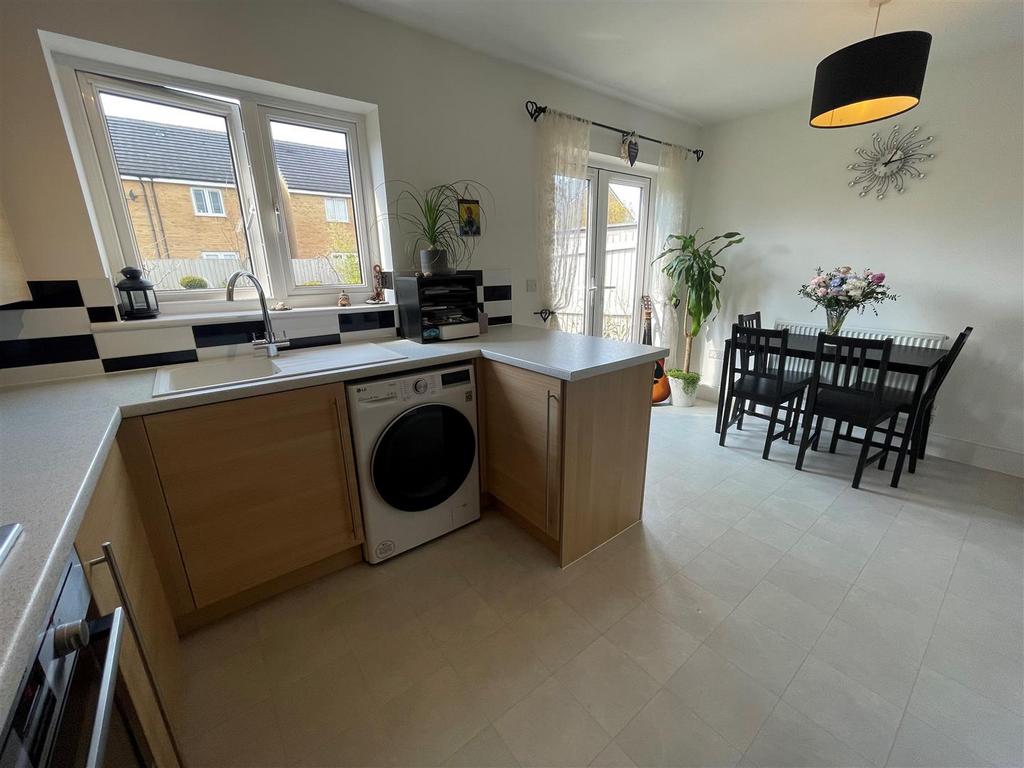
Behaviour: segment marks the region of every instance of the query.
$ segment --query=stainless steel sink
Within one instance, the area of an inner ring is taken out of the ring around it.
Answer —
[[[157,397],[273,377],[281,373],[281,369],[272,359],[264,357],[241,357],[233,359],[186,364],[161,368],[156,373],[153,396]]]

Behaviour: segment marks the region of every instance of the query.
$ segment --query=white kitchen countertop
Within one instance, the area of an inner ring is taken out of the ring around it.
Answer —
[[[155,373],[149,370],[0,388],[0,522],[20,522],[26,527],[0,570],[0,728],[5,722],[23,673],[33,652],[59,577],[122,417],[129,417],[296,388],[369,377],[483,357],[565,380],[573,381],[657,360],[668,350],[515,325],[497,326],[478,338],[424,345],[405,340],[384,341],[379,345],[404,357],[389,362],[282,378],[263,379],[249,383],[158,398],[151,397]],[[345,345],[282,352],[281,360],[307,355],[327,355]]]

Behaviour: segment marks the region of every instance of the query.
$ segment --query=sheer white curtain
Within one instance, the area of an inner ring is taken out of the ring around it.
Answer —
[[[667,237],[671,234],[680,234],[684,232],[685,205],[684,196],[684,166],[688,153],[681,147],[663,144],[660,149],[654,208],[654,256],[664,250]],[[671,348],[671,352],[666,361],[669,367],[675,367],[681,345],[679,315],[669,302],[672,286],[671,282],[661,269],[664,260],[654,261],[651,279],[652,317],[652,334],[655,345]]]
[[[590,122],[579,118],[549,109],[540,120],[537,138],[536,172],[537,176],[538,286],[541,310],[546,309],[554,313],[548,321],[549,328],[560,328],[558,313],[569,307],[574,292],[585,276],[588,190],[587,173],[590,145]]]
[[[0,201],[0,305],[6,304],[29,299],[30,295],[23,268],[6,217],[2,201]]]

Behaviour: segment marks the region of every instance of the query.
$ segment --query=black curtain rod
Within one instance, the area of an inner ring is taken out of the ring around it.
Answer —
[[[542,106],[534,101],[530,100],[525,102],[525,108],[532,121],[536,122],[541,116],[548,111],[547,106]],[[624,137],[629,135],[633,132],[595,121],[590,121],[591,125],[618,133]],[[680,147],[694,156],[698,163],[704,155],[704,151],[698,148]],[[636,134],[640,139],[662,145],[677,146],[667,142],[640,134]]]

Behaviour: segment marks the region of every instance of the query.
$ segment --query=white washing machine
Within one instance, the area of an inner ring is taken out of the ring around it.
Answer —
[[[473,365],[460,366],[412,373],[401,377],[358,382],[346,386],[354,443],[365,535],[364,552],[369,563],[377,563],[480,518],[477,448],[476,396]]]

